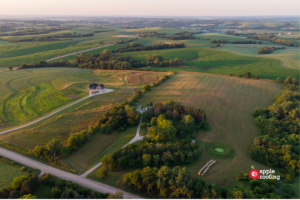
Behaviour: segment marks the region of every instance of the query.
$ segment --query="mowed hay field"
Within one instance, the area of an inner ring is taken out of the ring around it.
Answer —
[[[250,152],[252,143],[255,137],[259,135],[259,129],[255,124],[252,114],[256,108],[262,108],[270,106],[273,102],[274,97],[284,89],[282,85],[269,81],[248,79],[216,75],[182,72],[173,76],[167,81],[155,88],[150,92],[144,94],[143,98],[138,102],[142,104],[152,102],[161,102],[165,103],[170,100],[177,102],[183,105],[201,109],[205,111],[207,115],[208,121],[212,129],[210,132],[199,132],[197,138],[203,142],[213,142],[228,145],[234,149],[236,153],[235,157],[231,160],[224,160],[216,159],[217,163],[213,166],[203,178],[210,182],[215,182],[220,186],[236,184],[235,176],[240,172],[249,172],[252,164],[257,169],[265,169],[268,168],[250,159]],[[203,152],[201,159],[195,163],[187,167],[191,170],[193,175],[196,176],[200,168],[208,161],[213,158]]]

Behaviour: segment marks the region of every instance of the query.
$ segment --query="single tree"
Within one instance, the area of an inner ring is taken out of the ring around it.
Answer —
[[[108,169],[106,167],[102,166],[98,171],[96,175],[97,178],[101,179],[101,180],[106,178],[108,174]]]
[[[8,66],[8,68],[11,72],[13,68],[12,66]]]
[[[53,158],[55,161],[55,155],[58,151],[61,146],[60,140],[58,139],[52,139],[52,140],[48,142],[45,146],[46,149],[52,154],[53,154],[54,158]]]
[[[144,88],[144,91],[150,91],[151,90],[151,86],[149,84],[145,84],[143,88]]]
[[[245,78],[251,78],[251,72],[246,72],[245,74]]]

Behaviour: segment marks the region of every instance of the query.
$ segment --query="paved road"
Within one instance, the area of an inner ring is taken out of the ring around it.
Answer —
[[[60,56],[50,59],[44,61],[47,62],[57,59],[68,56],[73,55],[80,53],[81,53],[97,49],[102,48],[113,45],[114,44],[110,44],[102,46],[101,46],[89,49],[76,52]]]
[[[138,126],[136,134],[134,138],[122,147],[122,148],[128,145],[129,144],[133,143],[139,140],[142,140],[143,138],[144,137],[139,135],[141,123],[142,123],[142,118],[143,116],[141,115],[140,121]],[[79,176],[81,177],[85,177],[100,166],[102,165],[102,162],[101,162],[97,164],[90,169],[88,170],[84,173]],[[139,111],[142,115],[143,111],[141,110],[140,109],[141,106],[138,106],[140,107],[136,110]]]
[[[90,96],[84,97],[84,98],[70,104],[64,107],[49,114],[32,122],[26,124],[15,128],[12,128],[12,129],[0,132],[0,135],[3,134],[20,129],[31,125],[36,123],[49,117],[67,108],[84,100],[88,98],[93,96],[102,94],[107,93],[114,91],[115,90],[109,89],[105,89],[101,92],[96,94],[91,94],[91,91],[89,95]]]
[[[116,193],[114,192],[119,191],[123,192],[123,198],[141,199],[141,197],[129,193],[110,186],[94,181],[85,178],[80,176],[69,173],[64,171],[47,165],[15,153],[2,148],[0,148],[0,154],[3,156],[20,163],[30,167],[33,168],[41,170],[41,175],[47,173],[49,173],[61,179],[74,182],[79,184],[87,188],[103,193]]]

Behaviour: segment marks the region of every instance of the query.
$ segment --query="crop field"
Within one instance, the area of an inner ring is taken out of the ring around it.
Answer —
[[[32,42],[16,43],[12,43],[0,46],[0,59],[5,58],[20,56],[30,54],[39,52],[44,51],[58,49],[65,48],[73,44],[71,42],[67,42],[63,41],[65,42]]]
[[[12,183],[14,178],[19,177],[23,175],[27,175],[27,172],[21,172],[19,168],[6,163],[0,161],[0,190],[2,190],[4,188],[10,187],[11,183]]]
[[[160,55],[166,59],[173,59],[177,57],[182,60],[191,59],[195,59],[190,61],[182,63],[184,67],[168,67],[164,68],[158,67],[151,69],[161,69],[179,71],[192,71],[209,73],[218,74],[224,74],[233,73],[235,76],[239,74],[243,74],[249,70],[253,75],[258,74],[261,78],[270,79],[276,79],[279,77],[283,79],[289,76],[295,78],[299,77],[299,72],[297,70],[285,68],[280,66],[280,62],[274,59],[268,58],[253,57],[236,55],[235,54],[217,50],[219,49],[197,48],[184,48],[182,49],[173,49],[150,51],[125,53],[120,55],[126,55],[131,56],[138,60],[145,61],[147,56],[155,54]],[[279,53],[282,50],[278,50]]]
[[[270,58],[277,59],[280,61],[280,65],[281,65],[288,68],[295,69],[299,69],[300,62],[299,55],[299,49],[295,47],[286,47],[287,49],[273,51],[271,54],[257,54],[257,51],[264,45],[260,45],[244,44],[246,45],[240,44],[226,44],[228,45],[223,45],[219,47],[218,46],[218,50],[222,50],[240,55],[247,56],[254,56],[262,58]],[[268,46],[275,47],[280,47],[280,46],[273,44],[275,45],[270,45]]]
[[[192,59],[194,58],[198,58],[198,51],[201,49],[197,48],[183,48],[179,49],[175,49],[159,50],[149,51],[135,52],[123,53],[119,55],[122,56],[131,56],[135,59],[141,61],[146,61],[147,55],[154,55],[156,54],[161,56],[166,59],[171,59],[178,58],[182,60]]]
[[[249,172],[251,164],[257,168],[262,169],[268,168],[250,159],[250,151],[253,140],[259,133],[259,129],[255,124],[252,115],[253,111],[257,108],[268,107],[273,101],[275,95],[280,94],[284,87],[271,81],[257,80],[215,75],[182,72],[171,77],[168,81],[163,83],[158,87],[147,93],[143,97],[139,102],[140,104],[160,102],[165,103],[170,100],[177,102],[183,105],[201,109],[206,112],[208,121],[212,128],[211,132],[199,132],[197,138],[203,142],[210,142],[224,144],[233,148],[236,153],[235,157],[231,160],[222,160],[216,159],[217,163],[208,172],[203,178],[211,182],[215,182],[220,186],[236,184],[235,175],[240,172]],[[191,170],[193,175],[196,175],[198,171],[211,157],[204,152],[198,166],[191,165],[186,166]]]

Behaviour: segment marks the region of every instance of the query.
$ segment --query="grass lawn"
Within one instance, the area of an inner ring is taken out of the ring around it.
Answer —
[[[0,161],[0,190],[1,190],[10,186],[14,178],[19,177],[23,175],[28,175],[28,173],[26,172],[21,172],[19,168],[6,163]]]
[[[255,124],[252,114],[256,108],[262,108],[267,107],[272,104],[276,95],[281,93],[284,88],[283,86],[270,81],[248,79],[224,76],[204,74],[182,72],[173,76],[168,80],[144,95],[139,101],[140,104],[152,103],[160,102],[165,103],[170,100],[181,103],[182,105],[201,109],[206,112],[208,121],[211,127],[211,131],[207,132],[202,131],[198,133],[197,139],[204,142],[225,144],[232,147],[236,152],[235,156],[231,161],[216,159],[217,163],[211,168],[203,178],[211,183],[214,182],[221,186],[236,185],[235,175],[240,172],[249,172],[251,164],[258,169],[268,169],[263,165],[258,163],[250,159],[250,152],[252,143],[254,139],[259,133],[259,129]],[[197,174],[200,168],[208,161],[213,158],[205,153],[204,153],[198,165],[191,169],[192,174]]]

